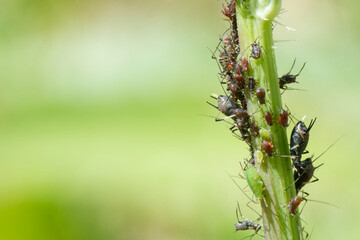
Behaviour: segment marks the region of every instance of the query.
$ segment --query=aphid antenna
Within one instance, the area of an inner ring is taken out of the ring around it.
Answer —
[[[252,222],[256,223],[259,222],[262,218],[262,216],[254,209],[249,205],[249,201],[248,203],[244,204],[248,207],[260,217],[254,221]],[[244,220],[248,220],[248,219],[244,217],[241,211],[239,202],[237,202],[237,209],[235,210],[238,210],[240,214],[240,215]],[[236,212],[238,222],[239,221],[240,222],[238,215],[238,212]]]
[[[211,106],[217,109],[219,108],[217,107],[213,104],[207,101],[206,103],[207,103]]]
[[[223,86],[222,80],[226,77],[224,77],[221,81],[218,75],[217,77],[219,82],[224,93],[228,98],[229,96],[225,90],[225,88]]]
[[[289,75],[291,72],[296,62],[296,58],[295,58],[291,67],[288,73],[284,74],[283,76]]]
[[[311,162],[313,163],[317,160],[322,156],[332,147],[343,137],[345,136],[343,135],[338,138],[325,150],[314,160]],[[322,164],[316,167],[316,168],[320,167]]]
[[[298,73],[299,74],[294,75],[295,77],[299,76],[302,71],[304,68],[307,62],[304,62],[304,63],[302,67]],[[296,81],[295,80],[295,82],[296,82]]]
[[[284,8],[282,8],[279,13],[276,17],[277,18],[282,18],[279,16],[287,12],[288,10]]]
[[[222,70],[222,69],[217,58],[214,56],[216,51],[218,50],[218,45],[217,48],[214,52],[208,47],[207,48],[212,54],[211,58],[215,60],[218,67],[221,72]]]
[[[317,119],[316,117],[313,119],[311,119],[309,125],[307,129],[307,132],[309,132],[314,125]]]

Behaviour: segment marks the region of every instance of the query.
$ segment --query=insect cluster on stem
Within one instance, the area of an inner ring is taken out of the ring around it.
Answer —
[[[238,33],[236,1],[231,0],[220,10],[230,24],[230,28],[220,37],[220,41],[212,56],[217,61],[220,71],[220,82],[224,93],[219,95],[213,94],[216,103],[207,102],[219,111],[225,117],[216,117],[215,121],[230,121],[230,129],[238,139],[245,141],[250,150],[250,159],[244,169],[243,169],[249,186],[257,199],[262,199],[265,186],[257,170],[263,161],[271,161],[271,159],[279,157],[280,148],[272,135],[276,130],[287,128],[289,124],[289,119],[294,122],[289,110],[283,109],[281,105],[275,109],[271,109],[273,103],[268,86],[264,86],[267,80],[260,77],[256,70],[263,62],[267,53],[261,44],[266,46],[259,36],[242,52],[240,48],[240,37]],[[291,132],[290,139],[289,156],[292,161],[293,181],[291,187],[296,190],[296,195],[292,196],[288,204],[288,209],[291,215],[296,215],[296,210],[303,199],[297,195],[307,183],[318,181],[313,172],[320,166],[314,167],[312,157],[302,160],[302,155],[307,153],[306,148],[309,141],[310,131],[316,122],[316,117],[307,127],[303,121],[298,121]],[[295,59],[289,71],[280,77],[276,76],[279,90],[288,90],[288,84],[297,83],[297,78],[305,67],[305,62],[297,74],[290,74],[295,64]],[[257,221],[243,221],[238,220],[235,231],[254,229],[256,234],[262,227]],[[249,4],[245,1],[238,0],[239,4]],[[274,89],[272,84],[271,89]]]

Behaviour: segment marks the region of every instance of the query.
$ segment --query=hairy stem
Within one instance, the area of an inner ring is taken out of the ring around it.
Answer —
[[[293,176],[291,161],[289,157],[282,157],[290,155],[288,141],[285,127],[278,122],[279,113],[282,108],[282,104],[275,58],[273,47],[274,46],[272,34],[272,21],[280,11],[281,4],[281,0],[269,0],[265,1],[259,0],[237,0],[236,13],[240,47],[242,55],[248,58],[251,67],[249,71],[249,76],[253,76],[256,82],[256,86],[266,89],[266,103],[260,105],[257,97],[249,92],[246,93],[248,108],[248,113],[253,116],[253,120],[260,129],[260,132],[267,133],[252,137],[252,148],[255,153],[255,166],[264,184],[264,189],[261,201],[264,229],[265,231],[265,239],[302,239],[302,232],[300,220],[298,216],[291,216],[288,210],[287,206],[291,198],[296,195]],[[251,46],[255,41],[261,48],[261,56],[257,59],[250,58]],[[273,155],[269,156],[265,153],[261,145],[263,140],[270,141],[273,145]],[[269,126],[264,117],[265,112],[270,112],[273,120],[273,125]]]

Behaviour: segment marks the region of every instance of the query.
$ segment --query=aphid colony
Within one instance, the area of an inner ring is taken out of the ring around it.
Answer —
[[[276,147],[272,141],[270,133],[263,127],[259,125],[248,111],[248,101],[257,102],[259,108],[255,110],[263,117],[268,129],[274,126],[287,128],[289,125],[289,112],[283,109],[277,109],[277,114],[275,117],[274,112],[267,104],[267,90],[259,86],[258,80],[254,78],[251,64],[261,61],[262,55],[266,53],[255,39],[245,54],[240,51],[239,38],[237,27],[235,0],[231,0],[221,11],[230,23],[230,29],[223,34],[220,38],[220,42],[212,57],[217,60],[220,70],[221,84],[225,85],[223,95],[211,95],[218,102],[215,104],[207,102],[221,113],[226,116],[222,118],[216,118],[216,121],[232,120],[230,130],[240,139],[244,141],[250,146],[251,158],[244,170],[246,178],[250,187],[257,199],[261,198],[263,185],[262,181],[255,168],[254,154],[256,153],[261,155],[266,154],[268,158],[276,156]],[[293,175],[296,194],[313,178],[316,167],[313,166],[312,157],[301,160],[303,154],[308,152],[305,151],[309,140],[309,133],[315,123],[316,119],[310,121],[308,128],[303,121],[299,121],[292,130],[290,138],[290,158],[292,159],[294,171]],[[295,60],[289,72],[279,78],[279,88],[283,90],[288,90],[287,84],[296,83],[296,79],[299,75],[305,66],[305,63],[297,74],[290,74],[295,64]],[[261,229],[261,225],[257,224],[260,219],[256,221],[245,220],[241,222],[238,218],[238,222],[235,225],[236,231],[252,229],[257,233]],[[296,196],[291,199],[288,205],[288,209],[291,215],[295,215],[297,207],[299,206],[303,198]],[[261,149],[253,149],[252,141],[259,141]],[[235,132],[239,130],[240,136]],[[317,177],[314,181],[318,181]]]

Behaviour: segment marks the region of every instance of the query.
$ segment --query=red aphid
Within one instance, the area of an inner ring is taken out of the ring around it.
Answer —
[[[280,112],[279,119],[278,119],[280,124],[284,126],[284,127],[288,127],[288,112],[282,109]]]
[[[272,116],[270,112],[265,112],[265,115],[264,116],[266,121],[269,126],[272,126],[273,124]]]
[[[264,140],[263,139],[261,146],[269,156],[272,156],[272,151],[274,146],[273,145],[271,142]]]

